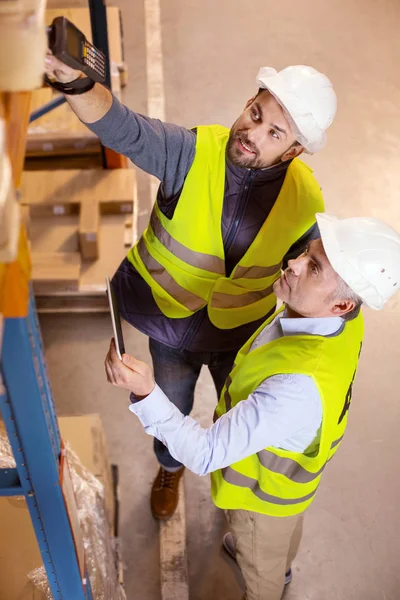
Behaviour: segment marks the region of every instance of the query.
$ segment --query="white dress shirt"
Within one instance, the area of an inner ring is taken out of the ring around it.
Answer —
[[[189,416],[184,416],[156,384],[151,394],[141,401],[133,401],[129,408],[140,420],[147,434],[156,437],[166,445],[174,458],[199,475],[203,475],[232,464],[270,446],[303,453],[317,438],[322,420],[322,404],[318,390],[312,378],[299,374],[280,374],[268,378],[245,400],[240,402],[208,428],[203,428]],[[335,333],[344,325],[341,317],[317,318],[287,318],[285,310],[262,330],[253,343],[250,351],[279,337],[300,334],[322,335],[327,336]]]

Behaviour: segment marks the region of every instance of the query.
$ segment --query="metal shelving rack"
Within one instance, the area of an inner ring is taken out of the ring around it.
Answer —
[[[4,317],[1,369],[4,388],[0,396],[0,408],[16,463],[16,469],[0,469],[0,494],[5,496],[24,495],[27,503],[51,590],[55,600],[71,599],[82,600],[91,600],[92,596],[88,577],[82,578],[73,535],[60,481],[61,440],[44,358],[41,338],[33,296],[29,283],[21,271],[20,291],[26,298],[18,297],[18,303],[25,308],[20,316]],[[21,233],[21,252],[18,261],[26,261],[28,250]],[[24,292],[28,283],[28,293]]]
[[[45,362],[40,331],[30,279],[30,259],[28,243],[24,230],[21,225],[18,254],[13,262],[0,264],[0,382],[0,408],[16,463],[16,468],[0,469],[0,496],[25,496],[53,597],[57,600],[92,600],[92,593],[89,579],[79,563],[74,537],[60,480],[61,439]],[[18,189],[23,167],[26,133],[29,117],[30,92],[0,93],[0,110],[8,124],[8,151],[13,172],[14,187]],[[106,8],[103,0],[89,0],[94,42],[108,55]],[[3,325],[1,338],[1,320]]]

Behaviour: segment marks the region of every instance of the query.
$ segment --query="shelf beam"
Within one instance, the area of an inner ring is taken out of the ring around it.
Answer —
[[[20,496],[24,494],[20,481],[17,469],[15,468],[10,468],[6,469],[0,469],[0,496]]]

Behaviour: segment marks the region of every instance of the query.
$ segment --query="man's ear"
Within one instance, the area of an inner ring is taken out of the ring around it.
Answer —
[[[338,299],[333,306],[332,305],[331,311],[334,316],[343,316],[348,313],[352,311],[355,307],[355,303],[354,302],[350,300],[346,300]]]
[[[302,145],[297,142],[295,142],[284,154],[281,158],[281,162],[284,162],[292,159],[298,156],[303,153],[304,149]]]

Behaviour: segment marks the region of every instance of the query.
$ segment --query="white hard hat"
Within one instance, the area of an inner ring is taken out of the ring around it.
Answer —
[[[332,123],[336,113],[337,105],[337,99],[331,82],[325,75],[310,66],[297,65],[288,67],[279,72],[270,67],[262,67],[259,71],[257,77],[257,83],[260,88],[267,89],[275,98],[285,111],[292,125],[294,124],[297,134],[296,139],[305,149],[309,153],[313,153],[323,148],[326,142],[326,135],[325,131]]]
[[[377,310],[382,309],[385,303],[400,287],[400,234],[389,225],[381,220],[373,218],[351,218],[341,219],[325,213],[318,213],[316,217],[326,255],[333,268],[354,292],[370,307]]]

